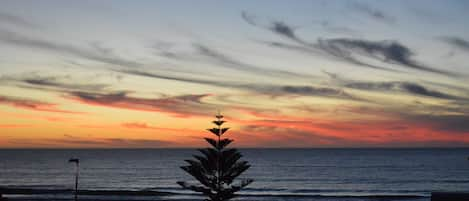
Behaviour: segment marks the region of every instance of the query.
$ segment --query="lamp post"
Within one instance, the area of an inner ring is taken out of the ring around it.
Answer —
[[[77,201],[78,199],[78,184],[79,168],[79,159],[77,158],[72,158],[67,162],[71,163],[75,163],[76,167],[75,178],[75,187],[74,200]]]

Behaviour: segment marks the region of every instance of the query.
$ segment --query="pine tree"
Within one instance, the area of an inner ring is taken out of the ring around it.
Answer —
[[[236,193],[254,181],[251,179],[242,179],[235,184],[235,179],[250,167],[247,161],[240,161],[242,155],[237,149],[231,148],[225,148],[234,140],[226,138],[221,138],[229,128],[222,128],[222,126],[225,122],[222,115],[218,114],[215,121],[211,122],[217,126],[208,130],[219,139],[203,138],[212,146],[209,148],[198,149],[203,155],[192,155],[196,160],[185,160],[189,165],[180,167],[186,172],[193,176],[200,184],[190,184],[186,182],[177,182],[181,187],[197,192],[199,192],[208,197],[207,201],[226,201],[236,196],[235,193]]]

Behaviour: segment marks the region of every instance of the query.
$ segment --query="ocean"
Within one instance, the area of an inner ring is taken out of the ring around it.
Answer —
[[[240,149],[244,157],[253,166],[244,173],[241,178],[251,178],[255,180],[246,190],[240,192],[239,200],[372,200],[429,200],[431,191],[469,191],[469,149]],[[203,199],[180,188],[175,182],[191,180],[190,176],[178,167],[185,165],[184,159],[190,159],[192,155],[199,153],[194,149],[2,149],[0,153],[0,187],[43,189],[72,189],[74,185],[74,165],[67,162],[70,157],[80,157],[80,169],[79,188],[89,190],[151,190],[176,193],[175,195],[167,196],[159,200],[176,200],[184,198],[191,200],[201,200]]]

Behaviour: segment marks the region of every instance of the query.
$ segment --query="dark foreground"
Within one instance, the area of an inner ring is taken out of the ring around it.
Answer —
[[[143,201],[173,200],[174,201],[204,200],[202,199],[204,198],[194,194],[185,194],[169,192],[149,191],[136,191],[114,190],[80,190],[78,194],[79,200],[107,201],[120,200]],[[429,197],[421,196],[384,195],[380,196],[369,196],[365,195],[361,196],[332,196],[310,195],[282,195],[241,195],[235,200],[267,201],[304,201],[308,200],[331,201],[343,200],[352,201],[423,201],[427,201],[431,199]],[[0,192],[7,200],[16,201],[63,201],[74,200],[74,191],[69,189],[35,189],[13,188],[0,188]]]

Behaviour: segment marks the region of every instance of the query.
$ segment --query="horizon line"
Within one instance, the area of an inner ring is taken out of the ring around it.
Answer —
[[[78,147],[15,147],[1,148],[0,146],[0,150],[37,150],[41,149],[46,150],[111,150],[115,149],[128,150],[134,150],[169,149],[200,149],[206,147],[143,147],[139,148],[131,147],[82,147],[84,148]],[[235,149],[469,149],[469,146],[460,146],[456,147],[442,146],[431,146],[427,147],[423,146],[419,146],[417,147],[238,147]]]

